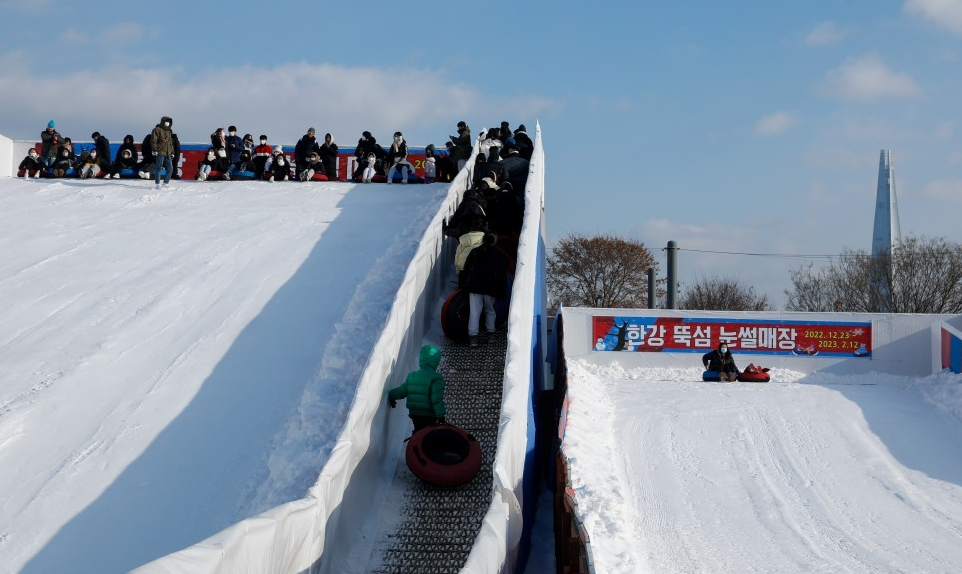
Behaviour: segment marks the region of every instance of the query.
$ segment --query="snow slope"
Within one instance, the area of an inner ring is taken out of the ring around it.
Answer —
[[[774,383],[700,383],[701,369],[627,369],[569,362],[570,408],[565,442],[580,512],[591,537],[594,560],[599,573],[888,572],[962,572],[962,425],[958,415],[960,376],[947,374],[918,380],[884,375],[840,377],[774,371]]]
[[[0,329],[0,538],[0,573],[121,572],[200,540],[241,519],[305,494],[325,461],[353,395],[353,384],[378,334],[411,255],[447,191],[447,185],[359,186],[344,183],[172,182],[171,189],[156,191],[148,181],[29,181],[0,179],[0,299],[5,309]]]

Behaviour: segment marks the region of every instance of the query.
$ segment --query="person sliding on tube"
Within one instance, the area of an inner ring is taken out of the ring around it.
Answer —
[[[720,343],[717,350],[714,350],[704,355],[702,359],[703,364],[708,371],[718,371],[721,381],[734,382],[739,374],[739,371],[730,352],[726,343]]]
[[[397,399],[406,399],[409,415],[414,424],[414,432],[426,427],[445,423],[446,408],[444,403],[445,383],[443,376],[436,371],[441,359],[441,351],[433,345],[425,345],[420,349],[419,358],[419,369],[408,374],[404,383],[389,392],[388,399],[391,408],[395,408]]]

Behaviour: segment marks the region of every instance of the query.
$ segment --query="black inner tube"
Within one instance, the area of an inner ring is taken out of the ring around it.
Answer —
[[[470,448],[468,441],[460,434],[450,429],[440,428],[430,432],[421,440],[421,449],[426,457],[435,463],[449,466],[459,464],[467,458]]]

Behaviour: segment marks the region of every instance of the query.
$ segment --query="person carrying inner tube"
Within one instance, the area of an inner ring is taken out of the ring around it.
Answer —
[[[414,425],[414,432],[426,427],[445,423],[446,406],[444,402],[445,382],[443,376],[436,371],[441,359],[441,351],[433,345],[425,345],[420,349],[419,358],[419,369],[411,372],[407,375],[404,383],[390,390],[388,397],[388,401],[392,409],[396,407],[396,401],[400,399],[406,399],[409,415]]]
[[[735,364],[733,357],[726,343],[722,342],[717,349],[705,354],[702,359],[703,364],[708,371],[718,371],[721,381],[734,382],[740,372]]]

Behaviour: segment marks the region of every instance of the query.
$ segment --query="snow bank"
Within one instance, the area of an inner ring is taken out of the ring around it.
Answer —
[[[704,383],[698,369],[652,369],[574,360],[568,362],[569,405],[564,447],[578,501],[578,514],[589,533],[596,572],[636,573],[845,571],[853,573],[962,571],[962,549],[957,542],[962,523],[962,462],[955,454],[962,439],[962,421],[959,417],[961,377],[947,373],[925,378],[872,374],[846,376],[779,372],[780,383]],[[930,403],[953,414],[942,416]]]

